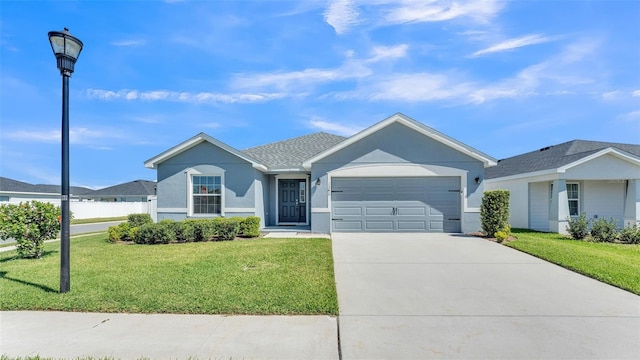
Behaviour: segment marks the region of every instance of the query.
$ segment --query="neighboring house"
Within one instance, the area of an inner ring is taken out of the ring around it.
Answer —
[[[156,187],[156,181],[138,180],[133,181],[108,187],[93,191],[87,198],[97,201],[110,202],[145,202],[148,200],[148,196],[155,195]]]
[[[496,164],[496,159],[401,114],[396,114],[348,138],[322,133],[318,133],[240,151],[203,133],[197,135],[146,161],[144,166],[157,170],[157,220],[222,216],[260,216],[263,226],[310,225],[312,232],[403,231],[468,232],[480,230],[479,212],[485,168]]]
[[[60,185],[35,185],[3,177],[0,177],[0,202],[10,202],[15,203],[34,200],[60,203],[61,190]],[[93,192],[93,190],[84,187],[70,186],[70,197],[72,201],[78,201],[84,198],[84,196]]]
[[[588,218],[615,218],[619,227],[640,222],[640,145],[578,140],[574,140],[498,161],[498,166],[486,169],[486,189],[505,189],[510,191],[510,222],[512,226],[550,232],[567,233],[566,228],[569,218],[585,213]]]

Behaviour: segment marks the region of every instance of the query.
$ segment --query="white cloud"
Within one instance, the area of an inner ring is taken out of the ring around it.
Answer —
[[[437,22],[450,20],[461,17],[470,18],[478,22],[485,23],[499,13],[503,6],[502,2],[494,0],[471,0],[467,1],[433,0],[427,0],[423,1],[401,1],[395,4],[397,6],[390,9],[382,21],[385,25],[390,25],[419,22]]]
[[[359,23],[359,12],[355,3],[351,0],[332,0],[329,4],[323,15],[326,22],[333,27],[336,33],[340,35],[348,32],[351,28]]]
[[[539,34],[532,34],[517,38],[509,39],[484,49],[480,50],[476,52],[471,55],[472,57],[476,57],[492,53],[501,52],[510,50],[526,46],[548,42],[556,39],[552,37],[546,37]]]
[[[620,97],[621,94],[622,96],[622,91],[617,90],[613,90],[615,91],[606,92],[602,94],[602,98],[605,100],[614,100]]]
[[[145,44],[146,42],[145,40],[137,39],[130,39],[128,40],[121,40],[113,41],[112,40],[111,45],[115,46],[126,47],[132,47],[141,46]]]
[[[624,121],[627,122],[635,122],[640,120],[640,110],[636,110],[628,113],[622,114],[618,116],[619,119]]]
[[[89,89],[85,92],[90,99],[105,100],[109,101],[114,100],[126,100],[131,101],[135,100],[150,101],[167,101],[187,103],[212,104],[219,103],[248,103],[263,102],[283,98],[286,94],[276,93],[244,93],[226,94],[206,92],[195,93],[187,92],[180,92],[164,90],[142,91],[125,89],[117,91],[98,89]]]
[[[313,118],[309,123],[312,128],[337,134],[345,136],[350,136],[362,130],[362,127],[344,125],[344,123],[329,122],[320,118]]]
[[[372,57],[366,60],[366,62],[376,62],[387,59],[393,59],[402,58],[406,57],[409,46],[406,44],[400,44],[400,45],[388,47],[384,46],[377,46],[372,49]]]
[[[37,131],[17,130],[19,131],[9,132],[6,136],[11,139],[21,141],[27,141],[45,143],[60,143],[62,138],[61,130]],[[89,144],[96,139],[107,138],[115,138],[119,136],[112,132],[106,132],[93,130],[81,127],[78,127],[69,129],[69,142],[72,144]]]
[[[640,89],[638,90],[633,91],[632,96],[636,97],[640,97]]]

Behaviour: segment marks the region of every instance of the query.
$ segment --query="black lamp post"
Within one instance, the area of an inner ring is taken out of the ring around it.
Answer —
[[[60,293],[67,293],[70,289],[70,224],[69,169],[69,79],[74,70],[75,63],[83,47],[83,43],[78,39],[70,35],[66,27],[63,32],[56,31],[52,31],[48,33],[50,43],[57,60],[57,66],[61,73],[63,82],[62,107],[62,162],[61,185],[61,205],[62,209],[61,224],[61,251],[60,284]]]

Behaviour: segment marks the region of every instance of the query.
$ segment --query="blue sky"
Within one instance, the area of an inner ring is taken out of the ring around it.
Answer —
[[[350,1],[1,1],[0,6],[0,175],[25,182],[55,184],[60,182],[61,81],[46,33],[66,27],[85,44],[70,82],[71,184],[97,188],[138,179],[156,179],[155,171],[144,168],[142,162],[203,131],[238,150],[320,131],[349,136],[399,111],[498,159],[575,139],[640,143],[640,1],[394,1],[390,0]]]

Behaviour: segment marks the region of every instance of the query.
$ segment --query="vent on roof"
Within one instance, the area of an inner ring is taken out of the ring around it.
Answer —
[[[499,163],[504,160],[502,159],[500,159],[497,161]]]
[[[541,148],[540,151],[545,151],[551,148],[551,146],[546,146],[548,147]]]

